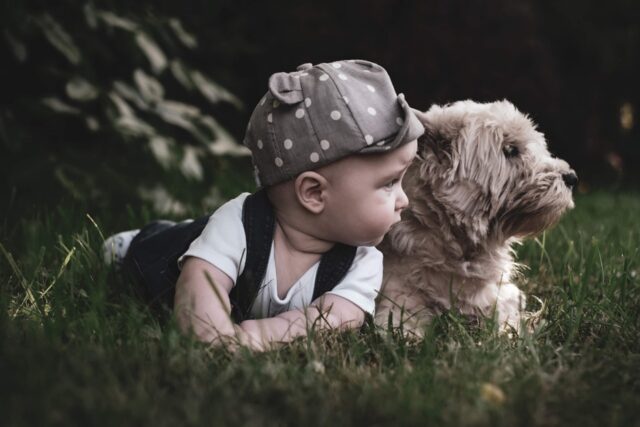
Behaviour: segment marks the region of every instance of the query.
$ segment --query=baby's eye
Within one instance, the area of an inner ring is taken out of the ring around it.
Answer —
[[[384,185],[384,188],[390,190],[394,187],[393,186],[399,182],[399,179],[393,179]]]

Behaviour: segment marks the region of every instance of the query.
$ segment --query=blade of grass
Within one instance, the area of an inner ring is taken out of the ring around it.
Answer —
[[[37,307],[41,315],[42,313],[40,305],[39,307],[38,301],[34,295],[28,282],[22,273],[20,269],[10,253],[6,249],[0,242],[0,250],[3,254],[7,260],[10,266],[14,273],[17,277],[20,284],[25,292],[26,296],[31,304]],[[13,319],[17,315],[17,311],[12,315]]]
[[[70,262],[76,251],[76,247],[72,247],[68,252],[60,267],[58,272],[56,276],[49,286],[45,290],[41,292],[41,299],[49,292],[65,271],[67,266]]]

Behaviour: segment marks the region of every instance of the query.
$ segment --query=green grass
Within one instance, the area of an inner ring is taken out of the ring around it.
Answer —
[[[520,282],[522,288],[546,301],[543,320],[534,332],[513,338],[497,334],[491,323],[472,328],[452,313],[435,320],[422,343],[410,343],[397,336],[382,335],[369,326],[360,333],[329,333],[295,342],[279,350],[262,354],[236,353],[210,349],[179,334],[171,322],[160,324],[101,263],[97,251],[101,242],[100,232],[113,232],[109,225],[123,222],[96,215],[97,226],[82,212],[70,208],[34,215],[18,224],[0,226],[0,424],[5,425],[374,425],[464,425],[625,426],[640,425],[640,283],[640,197],[636,194],[596,194],[577,196],[577,206],[554,230],[518,248],[519,259],[530,267]],[[130,212],[129,221],[143,219]]]

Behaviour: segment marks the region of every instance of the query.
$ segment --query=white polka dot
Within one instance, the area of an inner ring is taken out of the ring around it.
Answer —
[[[385,141],[383,140],[375,144],[378,146],[381,146],[385,144]]]
[[[367,89],[371,92],[375,92],[375,88],[374,87],[370,85],[366,85]]]
[[[341,64],[336,62],[331,64],[333,65],[332,66],[337,69],[341,68]]]
[[[341,73],[340,73],[338,77],[342,80],[345,81],[347,80],[347,76]]]
[[[345,96],[343,96],[344,100],[346,104],[349,104],[349,99]]]
[[[305,106],[309,108],[312,103],[311,99],[307,97],[306,99],[305,97]]]
[[[260,105],[264,105],[264,104],[266,101],[266,96],[262,98],[260,102]]]
[[[320,81],[325,81],[330,77],[326,74],[322,74],[319,78]]]
[[[400,126],[402,126],[404,122],[403,118],[399,117],[396,118],[396,123]]]
[[[322,149],[325,150],[329,149],[330,148],[330,144],[329,141],[325,140],[322,140],[320,143]]]
[[[341,117],[341,113],[339,111],[335,110],[333,111],[332,111],[330,115],[333,120],[339,120]]]
[[[305,113],[305,111],[301,108],[299,109],[297,109],[295,114],[296,118],[300,119],[300,118],[304,117]]]
[[[370,106],[367,110],[370,115],[375,116],[377,113],[375,109],[371,107]]]
[[[373,143],[373,137],[370,135],[365,135],[365,140],[368,145],[369,145]]]
[[[288,150],[290,150],[292,148],[293,144],[292,140],[290,139],[286,139],[283,144],[285,149]]]
[[[257,145],[258,149],[263,149],[263,141],[259,139],[257,142]]]
[[[310,154],[310,158],[311,162],[315,163],[318,162],[319,158],[319,154],[315,152],[313,152]]]
[[[283,160],[281,158],[277,157],[276,157],[274,161],[274,162],[277,167],[281,167],[283,164]]]
[[[278,108],[280,104],[281,103],[277,100],[274,100],[272,104],[273,108]]]
[[[272,123],[273,119],[272,118],[272,113],[269,113],[267,117],[267,121],[270,123]]]

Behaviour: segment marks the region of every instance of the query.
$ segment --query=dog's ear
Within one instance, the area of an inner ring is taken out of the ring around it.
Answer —
[[[418,157],[424,160],[430,151],[434,154],[439,163],[444,163],[451,158],[451,152],[452,150],[451,143],[437,128],[438,118],[442,111],[442,107],[434,104],[428,111],[424,112],[414,110],[415,115],[421,122],[425,128],[425,132],[418,140]]]
[[[436,133],[433,129],[425,125],[425,132],[418,140],[418,157],[424,160],[428,152],[432,152],[435,156],[439,163],[444,163],[450,161],[452,146],[451,142],[445,138],[440,133]]]

